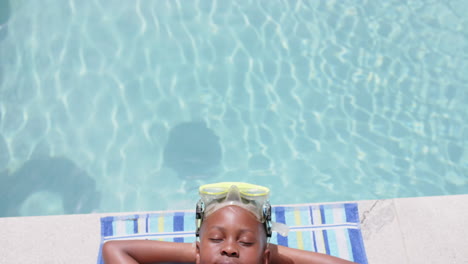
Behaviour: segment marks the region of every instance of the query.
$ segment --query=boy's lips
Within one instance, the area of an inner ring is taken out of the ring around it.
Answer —
[[[233,259],[229,258],[225,258],[227,259],[222,259],[216,262],[218,264],[238,264],[238,262]]]

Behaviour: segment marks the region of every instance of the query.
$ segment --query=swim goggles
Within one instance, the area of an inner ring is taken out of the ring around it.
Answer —
[[[271,218],[271,206],[268,200],[270,191],[268,188],[262,186],[239,182],[222,182],[211,184],[203,185],[199,187],[199,191],[200,199],[196,206],[196,235],[198,238],[200,229],[203,219],[215,211],[223,207],[230,205],[234,205],[239,206],[253,213],[260,222],[264,224],[268,239],[272,235]]]

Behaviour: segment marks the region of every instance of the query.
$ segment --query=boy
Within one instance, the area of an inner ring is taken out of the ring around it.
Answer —
[[[228,182],[201,186],[200,191],[201,198],[197,205],[197,229],[196,234],[199,239],[195,245],[187,243],[178,243],[146,240],[138,241],[111,241],[104,244],[103,251],[103,256],[106,264],[119,263],[142,263],[183,262],[201,264],[253,264],[316,263],[325,264],[329,263],[344,264],[353,263],[342,259],[318,253],[284,247],[267,243],[272,231],[280,231],[284,226],[275,223],[271,226],[271,209],[268,202],[269,188],[249,184]]]

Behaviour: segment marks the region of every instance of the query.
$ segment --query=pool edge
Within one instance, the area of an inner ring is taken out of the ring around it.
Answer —
[[[464,223],[468,222],[468,195],[451,195],[449,196],[439,196],[358,201],[362,233],[369,263],[461,263],[468,258],[468,253],[463,246],[468,244],[468,229],[464,228]],[[100,217],[115,214],[102,214],[68,215],[32,217],[18,217],[0,218],[0,263],[53,263],[57,262],[80,263],[96,263],[100,242]]]

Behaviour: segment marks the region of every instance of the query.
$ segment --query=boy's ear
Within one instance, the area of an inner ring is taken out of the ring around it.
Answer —
[[[196,264],[200,264],[200,248],[199,241],[196,241]]]
[[[269,264],[270,262],[270,251],[268,247],[266,247],[263,253],[263,264]]]

